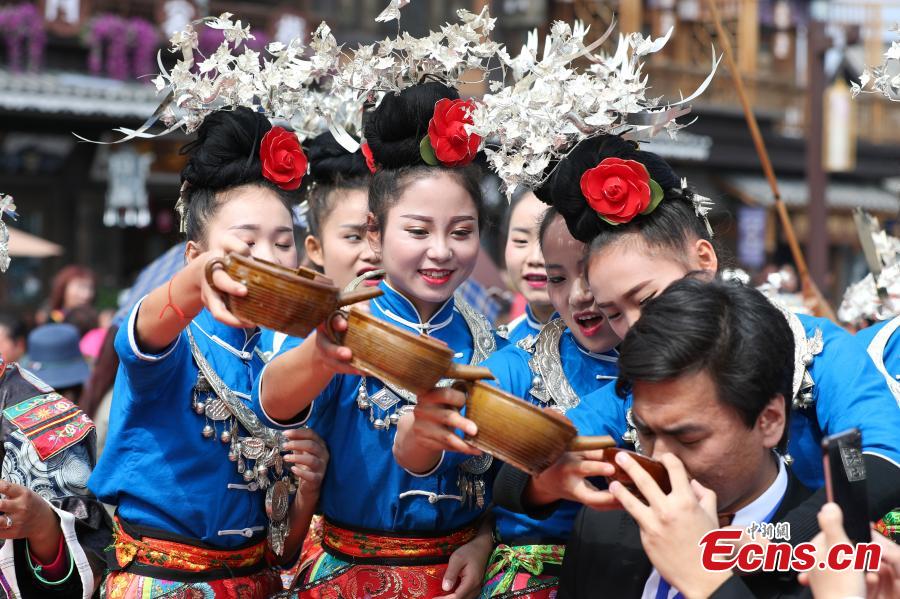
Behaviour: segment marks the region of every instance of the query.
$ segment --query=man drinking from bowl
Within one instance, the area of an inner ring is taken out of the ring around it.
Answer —
[[[792,332],[779,312],[759,291],[722,281],[705,282],[689,278],[675,283],[644,307],[641,318],[632,328],[621,345],[619,391],[633,393],[632,419],[638,447],[645,454],[664,463],[673,490],[667,494],[633,459],[622,453],[614,459],[616,467],[633,480],[643,500],[620,482],[611,482],[608,492],[625,510],[582,510],[576,522],[563,564],[559,597],[586,596],[590,589],[616,589],[617,596],[668,599],[673,597],[794,596],[802,591],[794,573],[760,573],[739,577],[730,571],[710,572],[702,565],[700,540],[721,525],[717,514],[734,514],[730,524],[740,527],[775,522],[810,495],[777,453],[785,447],[794,352]],[[554,499],[547,482],[560,489],[553,467],[533,480],[525,498],[539,504]]]

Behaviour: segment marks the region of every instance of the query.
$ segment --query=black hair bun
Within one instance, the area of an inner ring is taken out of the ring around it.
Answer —
[[[551,194],[552,190],[552,185],[551,185],[553,174],[559,162],[558,160],[551,160],[551,161],[544,170],[544,184],[537,187],[532,190],[536,197],[542,202],[550,206],[553,206],[553,202]]]
[[[435,104],[442,99],[459,99],[459,93],[455,89],[437,81],[428,81],[403,89],[399,94],[389,93],[384,97],[379,106],[364,115],[363,131],[375,161],[379,166],[389,169],[394,169],[413,165],[426,164],[420,156],[420,142],[427,134],[429,122],[433,116]]]
[[[181,153],[190,155],[187,163],[180,176],[194,188],[219,190],[263,180],[260,153],[260,145],[263,137],[271,128],[271,124],[266,117],[245,107],[239,107],[232,110],[219,110],[208,115],[197,131],[197,139],[187,144],[181,149]]]
[[[536,193],[541,200],[552,204],[564,218],[571,234],[580,241],[588,243],[602,231],[611,226],[599,217],[589,205],[581,190],[580,184],[582,175],[599,164],[603,159],[611,157],[638,161],[646,167],[651,178],[660,185],[668,197],[675,194],[680,195],[680,179],[671,167],[659,156],[653,153],[639,150],[636,144],[614,135],[603,135],[582,141],[566,156],[559,162],[553,175]]]
[[[331,132],[325,132],[307,142],[305,149],[310,167],[310,179],[320,184],[331,185],[342,179],[365,177],[371,174],[361,151],[351,153],[338,143]]]

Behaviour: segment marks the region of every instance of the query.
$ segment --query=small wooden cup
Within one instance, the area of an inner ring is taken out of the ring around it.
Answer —
[[[615,468],[615,473],[607,479],[618,481],[634,493],[640,496],[640,492],[637,489],[633,481],[618,465],[615,461],[615,455],[618,453],[626,453],[634,459],[656,482],[664,493],[668,494],[671,490],[671,486],[666,468],[661,462],[629,450],[618,448],[609,448],[604,450],[602,460],[612,464]]]
[[[667,494],[671,492],[671,483],[665,466],[659,461],[635,452],[619,448],[608,448],[603,451],[602,461],[606,461],[614,466],[615,470],[613,476],[607,477],[609,481],[618,481],[646,503],[646,500],[636,486],[631,477],[622,470],[615,461],[615,456],[619,453],[626,453],[634,459],[655,481],[663,493]],[[719,526],[724,527],[730,525],[735,512],[720,512],[718,516]]]
[[[350,348],[353,354],[351,365],[369,375],[410,391],[418,396],[432,389],[443,378],[467,380],[490,379],[494,378],[488,368],[453,363],[454,352],[444,343],[428,336],[414,334],[360,310],[351,309],[347,312],[338,312],[329,317],[326,327],[332,341]],[[348,326],[345,332],[339,333],[332,328],[332,318],[339,314],[348,320]]]
[[[615,447],[615,440],[609,436],[578,436],[575,426],[564,416],[550,409],[543,409],[490,385],[478,382],[466,382],[453,385],[467,394],[466,417],[478,425],[478,433],[473,437],[466,437],[468,443],[512,465],[533,475],[538,474],[554,463],[565,451],[583,451]]]
[[[294,336],[305,337],[337,308],[383,295],[379,288],[368,288],[342,294],[332,283],[331,279],[306,268],[290,269],[265,261],[234,254],[229,254],[222,258],[214,258],[206,264],[206,278],[213,287],[212,276],[216,268],[222,268],[233,279],[240,282],[247,287],[248,293],[243,297],[225,295],[225,304],[231,312],[241,319]]]

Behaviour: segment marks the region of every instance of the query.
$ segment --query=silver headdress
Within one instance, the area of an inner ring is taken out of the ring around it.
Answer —
[[[861,243],[872,271],[860,281],[849,286],[845,293],[837,314],[842,322],[853,323],[864,320],[887,320],[900,313],[900,240],[887,234],[870,215],[858,210],[855,216],[859,230]]]
[[[360,144],[352,133],[359,137],[364,103],[376,104],[387,92],[397,92],[430,76],[437,77],[453,87],[479,70],[487,78],[491,62],[502,48],[488,37],[496,22],[485,8],[479,15],[463,10],[457,11],[460,23],[446,25],[420,39],[402,31],[395,37],[348,52],[338,45],[327,23],[320,23],[307,47],[300,39],[270,43],[262,54],[246,46],[245,41],[255,39],[250,29],[228,13],[195,21],[171,37],[169,51],[179,56],[174,67],[167,71],[159,59],[160,74],[153,79],[154,86],[165,97],[153,115],[138,129],[117,128],[122,138],[110,143],[119,143],[138,138],[150,138],[180,130],[190,133],[198,128],[208,114],[218,110],[242,106],[264,114],[272,120],[287,122],[301,140],[329,131],[348,152],[357,152]],[[213,54],[204,57],[199,49],[198,27],[209,27],[223,32],[224,40]],[[408,0],[393,0],[381,20],[399,19],[399,9],[408,4]],[[158,123],[165,125],[163,131],[151,132]],[[183,189],[178,205],[185,207]]]
[[[505,51],[499,54],[513,81],[509,84],[495,82],[473,114],[475,132],[485,137],[494,136],[496,143],[485,150],[491,165],[505,185],[508,197],[519,184],[534,189],[546,181],[548,166],[564,157],[582,140],[604,134],[619,134],[632,140],[645,140],[665,129],[673,136],[682,126],[674,120],[690,112],[688,103],[704,91],[711,81],[719,62],[713,51],[713,67],[708,77],[692,95],[672,104],[662,104],[659,98],[647,98],[648,82],[642,71],[642,58],[662,49],[672,33],[657,39],[646,38],[640,34],[620,35],[617,50],[612,56],[594,50],[610,36],[612,27],[594,43],[584,44],[588,29],[580,21],[572,25],[555,21],[546,40],[542,56],[538,58],[538,36],[533,32],[519,55],[512,59]],[[572,63],[577,59],[587,59],[588,68],[576,68]]]
[[[418,38],[406,32],[399,32],[395,38],[387,38],[375,44],[359,46],[353,54],[351,60],[341,67],[335,78],[335,85],[355,90],[359,97],[375,103],[384,93],[398,92],[429,77],[440,80],[454,88],[465,82],[471,83],[473,73],[478,73],[483,81],[493,69],[499,67],[499,56],[504,52],[502,46],[489,38],[497,20],[490,17],[489,9],[485,8],[477,14],[464,10],[457,10],[458,23],[444,25],[439,31],[431,31],[426,37]],[[409,2],[393,0],[382,16],[384,21],[399,18],[399,9]],[[496,60],[497,66],[491,64]]]
[[[854,97],[861,93],[873,93],[880,94],[892,101],[900,101],[900,39],[892,42],[891,46],[884,54],[884,58],[881,65],[866,67],[860,77],[860,83],[851,83],[851,92]],[[889,31],[900,33],[900,23],[895,23]]]
[[[125,136],[112,143],[119,143],[137,138],[151,138],[181,129],[188,133],[196,130],[207,115],[222,108],[243,106],[265,114],[270,118],[291,121],[297,115],[320,112],[319,95],[313,93],[321,81],[337,69],[341,56],[340,49],[326,24],[322,23],[313,34],[309,46],[311,53],[307,58],[307,47],[297,38],[288,43],[274,42],[268,44],[263,55],[244,45],[247,40],[254,39],[249,27],[233,19],[229,12],[217,17],[210,17],[192,22],[171,37],[169,51],[180,57],[170,71],[159,61],[160,74],[152,80],[158,91],[167,95],[152,116],[138,129],[117,128]],[[215,52],[207,57],[200,53],[197,29],[200,25],[222,31],[225,38]],[[165,129],[154,134],[150,131],[157,122],[163,122]]]

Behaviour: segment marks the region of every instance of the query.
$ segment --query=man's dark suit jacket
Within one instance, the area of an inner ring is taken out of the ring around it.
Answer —
[[[653,566],[642,549],[639,526],[626,511],[599,512],[584,507],[576,519],[571,538],[567,546],[560,581],[558,599],[568,599],[606,596],[627,599],[640,599],[646,582],[653,570]],[[776,573],[734,576],[711,596],[715,599],[780,598],[812,597],[808,590],[800,585],[794,573]],[[789,471],[789,481],[786,494],[773,519],[777,521],[812,494]]]

